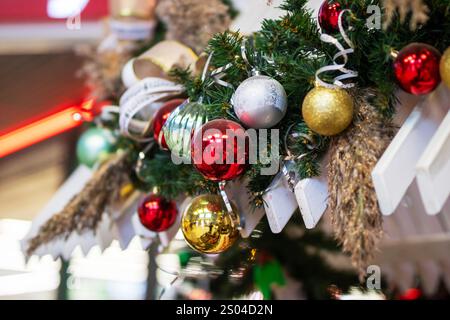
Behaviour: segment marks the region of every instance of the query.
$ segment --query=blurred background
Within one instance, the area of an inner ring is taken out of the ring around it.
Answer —
[[[125,251],[116,240],[105,250],[97,246],[87,249],[78,247],[67,261],[55,260],[50,256],[39,257],[33,256],[26,262],[19,243],[28,232],[32,222],[77,165],[75,151],[76,142],[83,129],[83,119],[91,119],[105,101],[93,101],[91,93],[80,71],[84,65],[83,53],[88,46],[97,47],[109,32],[107,19],[111,14],[111,0],[0,0],[0,299],[137,299],[156,298],[154,289],[157,285],[154,258],[156,248],[144,250],[138,238],[133,239]],[[448,254],[450,247],[450,204],[445,205],[444,214],[431,217],[424,214],[420,203],[407,196],[401,206],[403,211],[384,220],[388,237],[377,260],[383,271],[407,298],[418,298],[425,292],[434,297],[449,297],[450,279],[450,259]],[[276,7],[283,1],[274,0],[268,5],[266,0],[232,0],[239,13],[232,22],[231,29],[246,33],[258,30],[262,19],[278,17],[282,12]],[[311,0],[308,5],[316,13],[323,0]],[[298,298],[290,290],[298,289],[288,288],[277,297]],[[209,298],[197,292],[199,298]],[[416,102],[412,100],[409,112]],[[412,186],[411,193],[417,192]],[[72,14],[81,10],[81,14]]]
[[[68,262],[54,261],[49,255],[40,259],[32,257],[26,264],[19,242],[29,230],[32,220],[51,198],[53,194],[76,166],[75,145],[82,128],[81,122],[77,120],[77,110],[89,103],[89,91],[79,73],[84,59],[75,52],[79,46],[98,45],[107,31],[105,20],[110,13],[110,3],[106,0],[64,0],[60,1],[42,0],[1,0],[0,5],[0,299],[65,299],[142,299],[146,297],[148,279],[148,253],[144,251],[138,241],[133,241],[127,250],[123,250],[115,243],[102,253],[100,249],[94,247],[86,257],[77,249]],[[258,29],[259,21],[265,17],[276,17],[279,13],[276,0],[273,6],[261,6],[262,0],[235,0],[235,5],[241,13],[234,22],[233,28],[246,32]],[[69,16],[81,7],[81,17]]]
[[[0,98],[0,204],[0,299],[17,298],[45,299],[66,298],[116,298],[127,297],[139,299],[145,297],[147,274],[147,254],[138,247],[131,247],[125,252],[113,246],[103,254],[94,248],[86,258],[75,252],[70,262],[63,264],[48,256],[41,259],[34,257],[26,264],[18,241],[26,235],[32,220],[43,207],[74,167],[74,144],[80,132],[79,122],[65,123],[64,117],[51,118],[83,103],[89,94],[82,78],[76,75],[82,64],[82,58],[73,51],[77,45],[96,44],[101,40],[105,32],[104,19],[109,13],[108,0],[83,1],[3,0],[0,4]],[[69,30],[65,16],[72,6],[83,6],[87,3],[81,14],[81,29]],[[20,130],[41,122],[45,123],[32,134],[20,135]],[[8,134],[15,133],[10,142],[4,140]]]

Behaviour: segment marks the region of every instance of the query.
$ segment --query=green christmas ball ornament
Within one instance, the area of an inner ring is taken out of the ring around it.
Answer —
[[[97,162],[105,158],[114,151],[116,139],[110,130],[101,128],[92,128],[87,130],[82,134],[77,143],[76,151],[78,160],[80,164],[83,164],[89,167],[93,167]]]

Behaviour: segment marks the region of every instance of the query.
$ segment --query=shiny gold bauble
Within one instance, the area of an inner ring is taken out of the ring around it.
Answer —
[[[340,133],[348,127],[352,121],[354,108],[352,98],[344,89],[331,89],[318,86],[311,90],[304,99],[302,109],[303,119],[310,129],[319,134],[327,136],[332,136]]]
[[[449,89],[450,87],[450,47],[448,48],[447,48],[443,55],[442,55],[440,63],[440,73],[442,80],[446,85]]]
[[[238,238],[239,217],[236,208],[232,204],[233,212],[230,214],[227,210],[221,196],[212,194],[197,196],[189,205],[185,210],[182,217],[181,227],[186,241],[193,249],[205,254],[218,254],[230,248]]]

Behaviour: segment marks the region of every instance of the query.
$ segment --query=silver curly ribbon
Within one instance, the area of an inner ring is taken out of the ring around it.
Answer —
[[[241,44],[241,56],[244,61],[251,69],[249,76],[253,76],[261,74],[260,73],[260,72],[255,66],[251,64],[248,58],[247,52],[247,48],[246,46],[248,41],[250,44],[250,48],[254,49],[254,43],[253,38],[250,38],[250,42],[247,38],[244,38]],[[261,59],[261,56],[255,53],[254,52],[253,58],[254,60]]]
[[[353,83],[345,83],[341,81],[344,80],[357,77],[359,72],[351,70],[345,68],[348,61],[348,55],[354,53],[354,46],[344,30],[342,22],[343,15],[347,12],[351,13],[350,9],[344,9],[339,15],[338,21],[339,31],[346,44],[350,47],[346,49],[336,38],[330,35],[323,33],[320,38],[323,42],[328,43],[335,45],[339,52],[334,55],[333,60],[334,65],[330,65],[320,68],[316,71],[315,78],[316,84],[328,88],[332,89],[339,88],[351,88],[356,85]],[[338,71],[342,72],[342,74],[334,78],[332,85],[320,79],[319,75],[330,71]],[[337,60],[342,57],[344,63],[338,63]]]
[[[225,190],[226,182],[227,181],[220,181],[219,184],[219,191],[221,196],[223,200],[228,213],[233,214],[233,210],[230,202]],[[242,230],[245,226],[245,216],[244,218],[243,214],[239,213],[240,221],[240,225],[238,226],[238,230]]]
[[[230,83],[223,80],[221,79],[226,75],[225,71],[232,67],[232,63],[229,63],[224,66],[216,69],[211,72],[211,76],[214,80],[214,84],[215,83],[220,85],[234,90],[234,86]]]
[[[208,74],[209,67],[213,56],[214,52],[211,52],[208,57],[203,70],[201,80],[203,82],[205,82],[208,77],[212,79],[213,81],[208,84],[208,87],[213,84],[215,83],[228,88],[234,89],[233,85],[221,79],[226,75],[225,71],[232,67],[232,63],[229,63],[224,66],[215,69]]]

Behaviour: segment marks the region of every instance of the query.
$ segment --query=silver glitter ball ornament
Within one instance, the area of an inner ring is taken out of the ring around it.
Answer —
[[[242,82],[236,90],[232,99],[232,104],[236,114],[242,123],[251,128],[269,128],[275,125],[285,116],[287,108],[287,95],[282,85],[277,81],[271,77],[260,75],[255,75]]]

